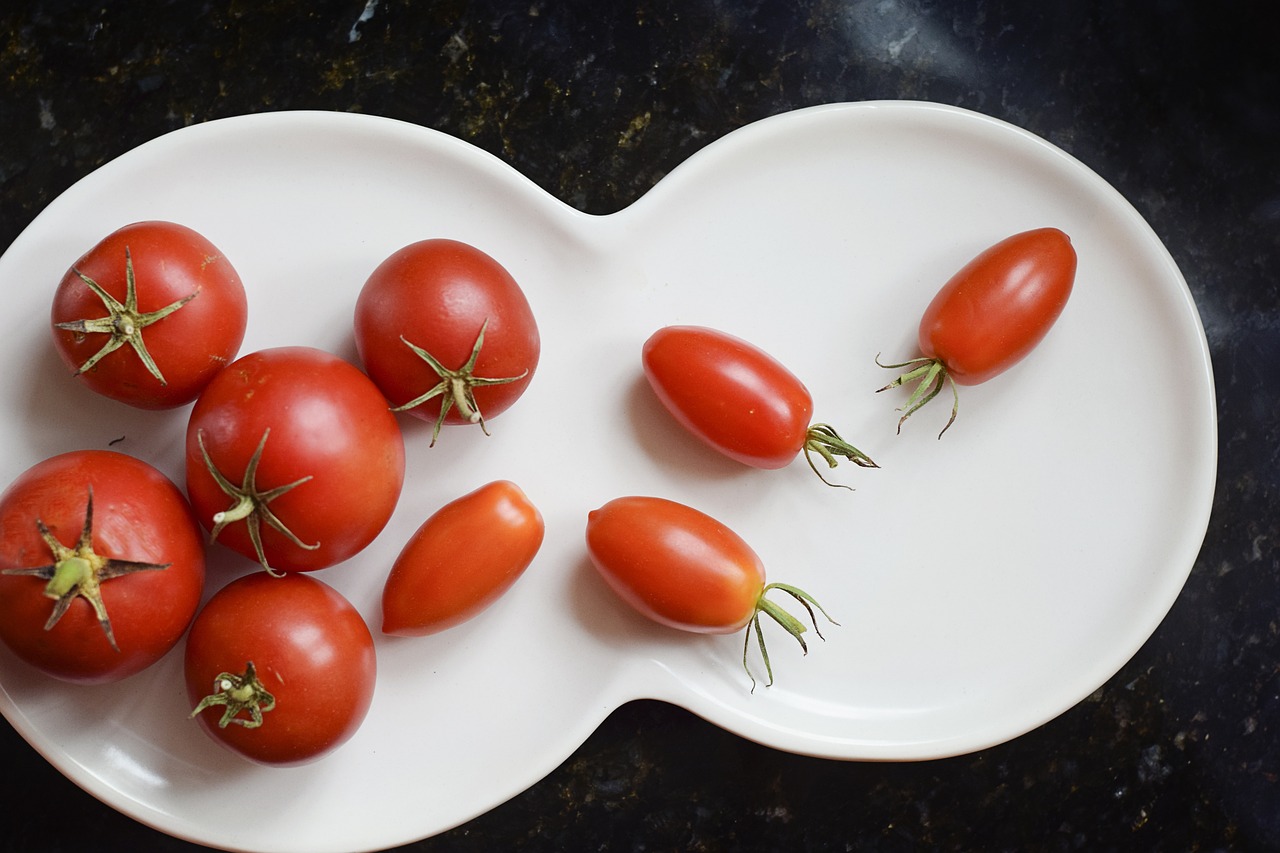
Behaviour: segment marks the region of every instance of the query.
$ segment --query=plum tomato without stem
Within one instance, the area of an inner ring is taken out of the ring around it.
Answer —
[[[722,634],[746,629],[742,660],[754,689],[756,681],[746,660],[752,637],[756,638],[771,686],[773,673],[760,620],[762,613],[777,622],[808,652],[803,636],[807,626],[766,596],[774,590],[790,595],[804,607],[820,639],[814,608],[835,624],[812,596],[796,587],[781,583],[767,583],[763,563],[745,541],[723,523],[689,506],[665,498],[633,496],[614,499],[588,515],[586,539],[590,559],[607,584],[631,607],[655,622],[688,632]]]
[[[376,654],[372,635],[360,614],[338,591],[311,576],[295,574],[278,577],[258,571],[232,581],[212,596],[192,624],[185,648],[184,667],[187,695],[200,726],[219,743],[257,763],[286,766],[309,763],[331,752],[353,736],[367,715],[376,683]]]
[[[879,391],[916,383],[898,421],[898,431],[908,418],[950,385],[953,397],[951,415],[939,435],[939,439],[957,418],[959,395],[955,385],[976,385],[994,378],[1022,360],[1041,342],[1062,312],[1072,291],[1078,258],[1069,237],[1059,229],[1048,227],[1017,233],[984,250],[943,285],[923,314],[918,333],[921,358],[882,367],[907,371]]]
[[[146,221],[127,225],[104,238],[71,266],[56,289],[51,310],[52,333],[58,353],[83,384],[102,395],[144,409],[172,408],[191,402],[214,375],[234,359],[244,338],[247,318],[247,299],[240,277],[226,257],[202,235],[183,225],[161,221]]]
[[[346,560],[365,548],[386,525],[398,501],[405,475],[405,451],[399,425],[380,392],[358,368],[332,354],[308,347],[283,347],[250,353],[230,365],[209,384],[192,409],[186,433],[186,482],[193,509],[215,539],[273,572],[314,571]]]
[[[661,403],[680,424],[704,443],[742,464],[764,469],[777,469],[790,464],[802,451],[812,470],[827,483],[812,458],[815,453],[834,469],[840,456],[861,467],[878,467],[873,460],[842,438],[829,424],[811,423],[813,401],[806,386],[776,359],[750,343],[726,333],[702,326],[667,326],[652,334],[642,347],[642,363],[645,376]]]
[[[395,562],[385,584],[382,602],[384,634],[418,636],[440,632],[472,618],[490,606],[520,578],[540,549],[545,534],[542,516],[515,483],[500,480],[487,484],[441,507],[415,532]]]
[[[477,424],[487,433],[486,422],[507,409],[525,392],[535,372],[541,352],[537,323],[524,293],[503,265],[477,248],[455,240],[431,239],[413,243],[393,253],[373,271],[358,296],[354,319],[355,343],[364,368],[395,409],[434,423],[432,445],[444,424]]]
[[[206,574],[203,536],[181,491],[157,469],[133,457],[106,450],[78,450],[51,457],[25,471],[0,496],[0,638],[20,658],[51,676],[75,683],[103,683],[120,680],[153,664],[180,640],[199,606]]]

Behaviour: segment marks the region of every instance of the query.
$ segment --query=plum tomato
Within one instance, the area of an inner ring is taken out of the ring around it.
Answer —
[[[74,683],[116,682],[153,664],[179,641],[199,607],[206,574],[203,536],[181,491],[156,468],[131,456],[107,450],[77,450],[51,457],[26,470],[0,496],[0,638],[18,657],[51,676]]]
[[[186,433],[186,481],[191,503],[200,522],[210,530],[213,538],[273,572],[313,571],[337,564],[364,549],[386,525],[397,503],[405,475],[405,451],[399,425],[380,392],[358,368],[337,356],[310,347],[280,347],[247,354],[222,371],[206,388],[191,411]]]
[[[372,635],[359,613],[338,591],[311,576],[296,574],[275,577],[256,571],[232,581],[212,596],[191,625],[185,649],[184,667],[187,695],[200,726],[219,743],[254,762],[280,766],[299,765],[319,759],[349,740],[362,724],[370,707],[376,680],[376,654]]]
[[[87,387],[105,396],[144,409],[172,408],[191,402],[218,371],[235,358],[243,340],[247,318],[247,299],[240,277],[226,257],[202,235],[183,225],[161,221],[145,221],[124,226],[104,238],[72,265],[59,284],[52,303],[51,325],[57,353]]]
[[[765,567],[759,557],[742,538],[721,522],[687,505],[659,497],[633,496],[614,499],[588,515],[586,539],[590,560],[608,585],[631,607],[659,624],[694,633],[724,634],[746,629],[742,660],[754,688],[756,681],[747,664],[747,655],[753,635],[759,646],[770,686],[774,676],[759,618],[765,614],[782,626],[807,653],[804,624],[766,596],[774,589],[792,596],[805,608],[820,638],[814,608],[831,620],[814,598],[802,590],[783,583],[766,583]]]
[[[882,367],[907,371],[879,391],[916,382],[899,420],[898,427],[949,384],[954,398],[951,414],[939,437],[956,421],[959,397],[956,385],[975,385],[988,381],[1021,361],[1041,342],[1061,314],[1072,292],[1078,259],[1068,235],[1056,228],[1046,227],[1014,234],[980,253],[943,285],[924,312],[917,335],[922,358]]]
[[[867,455],[840,437],[830,425],[811,422],[813,399],[804,384],[777,360],[754,345],[722,331],[699,326],[667,326],[652,334],[642,347],[642,363],[645,376],[661,403],[682,426],[710,447],[748,466],[773,470],[790,464],[802,450],[811,468],[822,477],[812,457],[816,453],[833,469],[841,456],[861,467],[879,467]]]
[[[354,320],[355,343],[366,372],[396,409],[434,423],[433,445],[443,424],[478,424],[487,433],[485,423],[508,408],[527,390],[541,356],[538,328],[526,296],[507,270],[494,259],[471,245],[448,239],[428,239],[405,246],[384,260],[368,278],[357,299]]]
[[[542,515],[515,483],[500,480],[487,484],[441,507],[415,532],[395,562],[385,584],[382,601],[384,634],[418,636],[439,632],[469,620],[491,605],[519,579],[537,554],[545,535]]]

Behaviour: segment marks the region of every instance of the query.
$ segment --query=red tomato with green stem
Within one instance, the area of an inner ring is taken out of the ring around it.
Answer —
[[[684,504],[657,497],[634,496],[618,498],[589,513],[585,539],[590,559],[607,584],[630,606],[656,623],[695,633],[724,634],[746,629],[742,662],[755,688],[755,683],[746,659],[753,635],[758,643],[770,685],[774,677],[760,618],[765,614],[784,628],[807,653],[804,624],[766,596],[774,590],[790,595],[804,607],[820,638],[814,608],[831,619],[811,595],[789,584],[767,583],[763,562],[739,535],[714,518]]]
[[[1014,234],[984,251],[958,271],[936,294],[921,319],[918,336],[922,358],[882,367],[908,370],[880,391],[915,382],[915,386],[899,420],[898,427],[949,385],[954,396],[951,414],[939,437],[953,424],[957,416],[959,395],[955,385],[975,385],[988,381],[1021,361],[1041,342],[1061,314],[1072,291],[1078,259],[1069,237],[1057,228],[1042,228]]]
[[[534,375],[540,356],[540,339],[535,319],[524,292],[503,266],[477,248],[455,240],[433,239],[412,243],[389,256],[374,270],[358,295],[353,326],[357,350],[367,373],[396,409],[434,423],[433,445],[444,424],[477,424],[487,433],[486,422],[507,409],[525,392]]]
[[[811,468],[826,482],[812,458],[815,453],[834,469],[840,456],[861,467],[878,467],[873,460],[824,423],[810,423],[814,405],[809,390],[792,372],[763,350],[739,338],[717,330],[699,326],[669,326],[658,330],[645,343],[642,350],[643,371],[659,400],[680,424],[710,447],[748,466],[774,470],[790,464],[802,451]]]
[[[211,530],[213,538],[274,572],[313,571],[337,564],[364,549],[386,525],[397,503],[404,482],[405,452],[399,425],[380,392],[359,369],[339,357],[308,347],[283,347],[246,354],[213,379],[192,408],[186,435],[186,481],[191,503],[200,522]]]
[[[144,409],[172,408],[191,402],[214,375],[234,359],[244,338],[247,319],[247,299],[240,277],[226,257],[202,235],[182,225],[161,221],[144,221],[125,226],[107,236],[73,264],[59,284],[51,308],[51,328],[58,353],[84,385],[107,397]]]
[[[180,640],[199,607],[206,572],[203,536],[181,491],[157,469],[133,457],[111,451],[81,449],[52,457],[23,472],[0,496],[0,639],[21,659],[51,676],[74,683],[103,683],[121,680],[152,665]]]
[[[382,601],[384,633],[403,636],[420,636],[439,632],[471,619],[490,606],[522,576],[542,545],[545,529],[542,516],[520,488],[509,481],[493,481],[441,507],[415,532],[395,562],[385,584]]]
[[[187,694],[201,727],[219,743],[255,762],[283,766],[309,763],[333,751],[354,736],[369,711],[376,682],[376,651],[370,631],[359,613],[338,591],[311,576],[295,574],[275,578],[261,571],[234,580],[210,598],[191,626],[185,650],[184,667]]]

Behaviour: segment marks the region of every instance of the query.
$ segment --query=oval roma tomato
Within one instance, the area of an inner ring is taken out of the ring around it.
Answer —
[[[194,708],[192,715],[217,742],[256,762],[273,765],[297,765],[316,760],[351,739],[365,718],[372,700],[376,679],[376,655],[372,635],[358,612],[338,591],[311,576],[294,574],[279,577],[258,571],[232,581],[211,598],[193,622],[186,644],[184,666],[187,695]]]
[[[475,247],[454,240],[432,239],[413,243],[392,254],[375,269],[363,287],[357,301],[354,320],[355,344],[366,371],[397,410],[434,422],[433,445],[443,424],[477,424],[481,426],[511,406],[525,391],[533,377],[540,355],[540,340],[535,318],[523,291],[500,263]]]
[[[953,424],[959,407],[956,385],[974,385],[986,382],[1018,363],[1041,342],[1062,312],[1073,288],[1078,259],[1069,237],[1059,229],[1048,227],[1018,233],[988,248],[963,267],[937,293],[922,317],[918,334],[922,358],[883,367],[908,370],[881,391],[913,382],[917,383],[899,421],[899,430],[906,419],[950,385],[954,396],[951,416],[939,437]]]
[[[389,574],[382,599],[384,633],[403,636],[419,636],[439,632],[470,619],[488,607],[519,579],[536,555],[544,539],[544,522],[538,510],[515,484],[508,481],[494,481],[447,504],[427,519],[406,544]]]
[[[742,662],[747,671],[747,654],[753,634],[759,645],[771,686],[773,674],[760,623],[761,613],[776,621],[808,652],[803,636],[805,625],[765,596],[774,589],[792,596],[806,609],[820,638],[813,608],[830,618],[811,595],[791,585],[766,582],[765,569],[757,554],[734,531],[715,519],[684,504],[657,497],[634,496],[618,498],[589,513],[586,534],[587,551],[598,572],[619,597],[644,616],[665,626],[696,633],[723,634],[746,629]]]
[[[399,425],[379,391],[359,369],[336,356],[310,347],[283,347],[246,354],[214,378],[193,406],[186,433],[186,481],[191,503],[200,522],[212,531],[213,538],[273,571],[315,571],[346,560],[367,546],[385,526],[397,503],[404,481],[405,453]]]
[[[773,357],[748,342],[718,330],[697,326],[669,326],[656,331],[642,347],[643,371],[659,400],[680,424],[706,444],[733,459],[755,468],[776,469],[789,465],[803,450],[811,468],[822,477],[811,457],[816,453],[833,469],[839,455],[862,467],[879,467],[868,456],[841,438],[829,424],[811,424],[813,405],[809,391],[798,378]]]
[[[21,659],[55,678],[78,683],[106,683],[137,673],[161,658],[183,636],[199,605],[206,573],[202,534],[181,491],[157,469],[133,457],[111,451],[80,450],[52,457],[23,472],[0,496],[0,639]]]
[[[190,228],[170,222],[148,221],[128,225],[110,234],[74,263],[58,285],[51,310],[51,325],[57,352],[87,387],[110,398],[144,409],[172,408],[192,401],[213,376],[236,357],[246,331],[247,301],[241,279],[227,258],[207,239]]]

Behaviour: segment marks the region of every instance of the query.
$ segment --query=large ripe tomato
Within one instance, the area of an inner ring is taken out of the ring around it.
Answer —
[[[339,592],[311,576],[294,574],[278,577],[256,571],[231,582],[211,598],[193,622],[186,645],[184,666],[187,694],[199,723],[215,740],[255,762],[274,765],[295,765],[313,761],[345,743],[358,729],[370,708],[376,680],[376,653],[371,633],[359,613]]]
[[[659,329],[645,343],[642,350],[643,371],[660,401],[679,423],[702,441],[732,459],[757,468],[776,469],[790,464],[802,450],[814,471],[818,470],[810,455],[817,452],[831,468],[836,466],[838,455],[862,467],[879,467],[865,454],[841,438],[829,424],[811,424],[812,396],[800,380],[777,360],[750,343],[720,331],[700,326],[672,326]]]
[[[397,409],[434,423],[433,444],[443,424],[484,424],[513,404],[526,390],[535,372],[540,354],[540,340],[534,315],[522,290],[503,266],[479,249],[454,240],[434,239],[412,243],[389,256],[371,273],[356,302],[354,324],[356,348],[368,374]]]
[[[140,460],[112,451],[84,450],[65,453],[40,462],[19,476],[0,497],[0,639],[22,659],[56,678],[79,683],[101,683],[119,680],[151,665],[177,643],[199,606],[205,575],[203,536],[180,490],[158,470]]]
[[[213,376],[235,358],[244,337],[247,317],[246,294],[235,268],[211,242],[190,228],[170,222],[148,221],[128,225],[110,234],[74,263],[60,282],[52,304],[51,325],[58,353],[84,384],[102,395],[145,409],[172,408],[192,401]]]
[[[735,532],[717,520],[689,506],[662,498],[635,496],[615,499],[589,514],[585,538],[590,559],[609,586],[629,605],[655,622],[685,631],[716,634],[730,633],[747,628],[742,665],[747,666],[747,651],[753,634],[758,641],[771,685],[773,674],[760,623],[761,613],[773,618],[808,651],[803,636],[806,626],[765,596],[772,590],[784,591],[802,604],[812,620],[814,607],[826,614],[810,595],[790,585],[766,582],[765,569],[759,557]]]
[[[986,249],[955,274],[937,293],[923,315],[917,335],[923,358],[884,367],[909,370],[880,391],[916,381],[916,386],[899,421],[899,426],[950,383],[953,393],[952,414],[942,433],[955,421],[959,399],[954,385],[975,385],[988,381],[1018,363],[1038,345],[1059,317],[1073,289],[1078,259],[1069,237],[1059,229],[1046,227],[1015,234]]]
[[[508,481],[494,481],[445,505],[424,522],[405,546],[389,573],[382,600],[384,633],[405,636],[419,636],[439,632],[474,617],[488,607],[517,581],[536,556],[544,538],[544,522],[538,510],[515,484]]]
[[[246,354],[213,379],[193,407],[186,434],[186,481],[191,503],[201,523],[213,531],[214,539],[276,571],[314,571],[344,561],[366,547],[386,525],[397,503],[404,480],[405,454],[399,424],[376,387],[353,365],[329,353],[306,347],[283,347]]]

